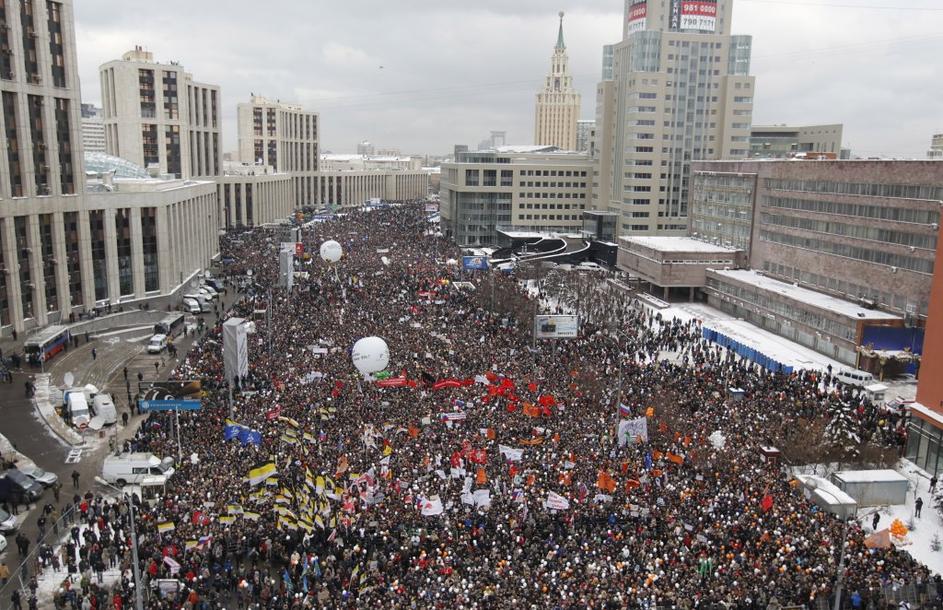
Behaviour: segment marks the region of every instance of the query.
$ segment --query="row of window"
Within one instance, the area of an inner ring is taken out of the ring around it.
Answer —
[[[799,282],[832,292],[845,298],[854,299],[868,299],[879,305],[905,312],[908,305],[915,308],[915,305],[908,302],[904,295],[885,292],[870,286],[861,285],[853,282],[839,279],[833,274],[827,276],[811,272],[774,262],[764,261],[763,266],[764,270],[787,281]],[[917,308],[922,308],[921,313],[926,314],[926,303]]]
[[[523,209],[530,209],[571,210],[569,209],[577,210],[577,209],[581,210],[585,209],[585,204],[549,204],[545,203],[541,204],[523,203],[518,206]]]
[[[787,216],[763,213],[760,220],[763,224],[794,228],[821,233],[908,246],[936,251],[937,239],[935,235],[922,234],[863,225],[854,225],[845,223],[794,216]]]
[[[812,192],[876,197],[943,200],[943,186],[927,185],[864,183],[843,182],[819,180],[777,179],[767,178],[765,182],[767,188],[771,190]]]
[[[857,333],[857,327],[853,324],[843,324],[804,307],[800,304],[769,297],[768,293],[752,286],[748,287],[723,281],[709,275],[706,280],[706,285],[720,293],[730,296],[773,313],[781,317],[814,328],[825,333],[851,341],[855,341]]]
[[[765,207],[799,210],[853,217],[871,218],[905,223],[926,224],[938,224],[940,220],[940,210],[927,210],[879,205],[856,204],[823,200],[811,200],[792,198],[764,196],[761,201]]]
[[[883,265],[895,267],[932,275],[935,261],[917,257],[891,253],[878,249],[838,243],[829,240],[789,235],[773,231],[764,230],[759,233],[762,240],[783,245],[805,249],[842,257]]]
[[[520,198],[525,199],[586,199],[586,192],[574,193],[558,193],[554,192],[550,193],[529,193],[525,192],[520,194]]]
[[[588,186],[586,182],[576,183],[578,182],[546,182],[523,181],[519,182],[519,187],[542,188],[580,188],[584,189]]]
[[[533,214],[518,214],[518,220],[540,220],[563,221],[578,221],[581,217],[578,215],[573,215]]]

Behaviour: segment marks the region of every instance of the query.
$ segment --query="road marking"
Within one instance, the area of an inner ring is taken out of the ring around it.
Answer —
[[[83,450],[82,448],[75,448],[70,450],[65,460],[65,464],[75,464],[81,461]]]

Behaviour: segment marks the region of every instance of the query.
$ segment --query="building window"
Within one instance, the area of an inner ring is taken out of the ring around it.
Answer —
[[[268,164],[274,168],[277,172],[278,166],[278,160],[277,141],[273,139],[268,141]]]
[[[14,217],[14,231],[16,242],[16,250],[19,269],[19,278],[21,295],[22,315],[23,319],[34,318],[34,282],[31,274],[29,241],[28,236],[28,217],[24,216]]]
[[[139,90],[141,118],[156,118],[156,98],[154,80],[154,71],[147,69],[139,69]]]
[[[246,183],[245,192],[246,226],[254,226],[253,192],[253,188],[252,184]]]
[[[178,88],[177,87],[177,73],[174,71],[164,71],[162,77],[164,118],[170,120],[174,120],[179,118]]]
[[[238,228],[243,226],[242,207],[242,185],[238,183],[234,185],[235,192],[234,195],[235,217],[235,224]]]
[[[231,197],[230,193],[231,189],[229,184],[223,184],[224,202],[224,213],[225,217],[224,222],[225,229],[230,229],[232,225],[231,214]]]
[[[75,194],[73,159],[71,142],[70,119],[70,108],[69,99],[55,98],[56,129],[58,146],[58,159],[60,174],[61,194]]]
[[[104,220],[104,212],[100,210],[91,210],[89,214],[91,245],[91,254],[95,287],[95,298],[97,302],[108,298],[108,285]]]
[[[180,130],[179,126],[166,126],[165,131],[167,166],[167,173],[173,175],[178,179],[182,177],[181,170]]]
[[[156,208],[152,207],[141,208],[142,245],[144,269],[144,288],[146,292],[159,291],[159,268]]]
[[[48,18],[47,24],[50,39],[49,43],[51,62],[51,68],[54,87],[66,88],[66,75],[65,68],[64,47],[62,29],[62,6],[60,2],[46,1]]]
[[[145,168],[154,165],[159,164],[159,149],[157,125],[153,124],[144,124],[142,127],[142,151],[144,164]]]
[[[56,276],[56,268],[53,239],[53,225],[52,214],[42,214],[38,215],[44,284],[44,289],[46,304],[46,311],[55,311],[59,309]]]
[[[11,197],[23,197],[23,179],[19,151],[19,144],[17,130],[17,103],[16,94],[8,92],[2,92],[4,116],[4,127],[8,143],[8,162],[11,184]]]
[[[84,305],[84,299],[82,293],[82,277],[80,263],[80,252],[78,222],[78,212],[65,212],[63,215],[65,242],[69,288],[71,306]]]
[[[7,80],[12,80],[13,76],[12,51],[9,32],[6,0],[0,0],[0,78]]]
[[[119,292],[120,296],[134,295],[131,235],[131,208],[117,208],[115,214],[118,266]]]
[[[24,62],[25,72],[30,83],[35,84],[40,84],[39,68],[36,42],[37,38],[37,34],[35,30],[33,0],[21,0],[21,22],[24,56]]]
[[[33,149],[34,176],[37,195],[50,195],[49,180],[49,171],[44,131],[43,100],[42,96],[28,95],[28,107],[31,137]]]

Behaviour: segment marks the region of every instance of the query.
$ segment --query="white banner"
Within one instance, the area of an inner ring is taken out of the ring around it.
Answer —
[[[577,316],[567,315],[539,315],[535,317],[535,334],[537,339],[552,338],[577,338],[579,330],[579,320]]]
[[[543,505],[548,509],[553,510],[567,510],[570,506],[569,501],[564,497],[554,492],[550,491]]]
[[[523,449],[514,448],[502,445],[499,445],[499,449],[500,453],[504,455],[506,460],[513,462],[518,462],[522,461],[523,453]]]
[[[644,442],[648,442],[647,421],[647,417],[641,417],[631,420],[620,420],[618,430],[618,442],[620,447],[630,443],[634,443],[639,436]]]
[[[424,516],[434,516],[442,514],[445,511],[441,499],[437,494],[427,499],[421,497],[421,514]]]

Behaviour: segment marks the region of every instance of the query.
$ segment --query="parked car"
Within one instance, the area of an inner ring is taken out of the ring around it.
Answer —
[[[5,535],[16,531],[18,524],[16,518],[8,512],[0,508],[0,533]]]
[[[33,465],[34,466],[20,466],[19,470],[28,477],[46,488],[52,487],[58,480],[58,476],[54,473],[47,472],[37,466]]]
[[[42,486],[15,468],[6,471],[0,477],[0,501],[4,501],[15,502],[25,504],[34,502],[42,496],[43,490]]]
[[[155,354],[162,353],[167,347],[167,336],[164,334],[155,334],[150,339],[146,349],[148,353]]]

